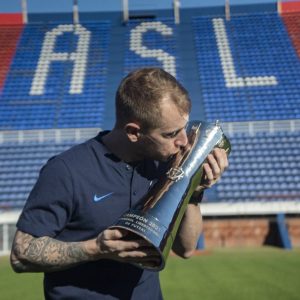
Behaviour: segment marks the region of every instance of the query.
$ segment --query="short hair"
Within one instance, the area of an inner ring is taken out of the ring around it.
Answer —
[[[182,113],[189,113],[191,108],[191,102],[187,91],[172,75],[160,68],[141,68],[129,73],[121,82],[116,93],[116,127],[124,126],[127,122],[139,122],[144,131],[148,131],[159,127],[161,123],[161,110],[160,108],[162,100],[169,99],[175,104]]]

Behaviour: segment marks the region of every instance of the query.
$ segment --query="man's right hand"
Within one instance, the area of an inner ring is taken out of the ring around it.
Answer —
[[[128,231],[120,229],[107,229],[100,233],[96,240],[96,243],[98,247],[98,257],[99,259],[103,258],[116,260],[122,262],[134,263],[138,263],[143,262],[152,263],[159,262],[160,258],[158,255],[158,253],[146,240],[142,239],[136,235],[132,235]]]

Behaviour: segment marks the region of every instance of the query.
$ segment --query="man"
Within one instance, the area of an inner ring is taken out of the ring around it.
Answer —
[[[126,232],[118,229],[108,229],[122,214],[138,203],[149,190],[151,186],[165,171],[165,162],[188,145],[186,130],[191,105],[187,92],[169,73],[157,68],[146,68],[134,71],[123,79],[116,94],[116,123],[111,132],[103,131],[96,137],[49,160],[41,171],[39,178],[28,199],[17,225],[17,230],[11,254],[11,265],[16,272],[44,272],[44,290],[46,299],[162,299],[161,291],[157,272],[143,270],[134,266],[130,262],[153,261],[158,259],[152,249],[142,239],[130,240],[126,239]],[[190,257],[195,249],[201,230],[201,216],[198,204],[201,200],[203,190],[212,185],[218,180],[228,164],[226,152],[216,148],[208,157],[204,165],[205,175],[186,210],[173,247],[174,252],[184,258]]]

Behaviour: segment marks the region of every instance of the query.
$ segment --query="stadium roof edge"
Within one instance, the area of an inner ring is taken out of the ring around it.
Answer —
[[[80,22],[88,22],[104,20],[109,20],[117,25],[122,23],[122,11],[88,12],[84,12],[79,12],[79,18]],[[277,12],[277,7],[276,3],[263,3],[259,4],[231,5],[231,15],[241,14],[258,13],[273,12]],[[73,18],[72,12],[68,13],[62,12],[64,13],[28,13],[28,23],[68,22],[72,22]],[[192,16],[196,16],[225,15],[225,11],[224,6],[213,6],[209,7],[180,8],[180,14],[182,19],[189,18]],[[130,17],[143,16],[149,15],[157,17],[173,17],[173,13],[172,9],[154,9],[150,10],[140,10],[130,11]]]

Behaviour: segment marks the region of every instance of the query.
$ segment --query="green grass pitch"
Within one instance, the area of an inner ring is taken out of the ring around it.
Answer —
[[[199,255],[186,260],[173,256],[169,257],[166,268],[160,274],[162,287],[165,300],[240,300],[300,300],[300,249],[288,251],[270,247],[264,247],[255,249],[216,249],[211,251],[207,251]],[[7,256],[0,258],[0,299],[5,300],[17,299],[28,300],[43,299],[42,284],[42,274],[16,274],[11,270]]]

